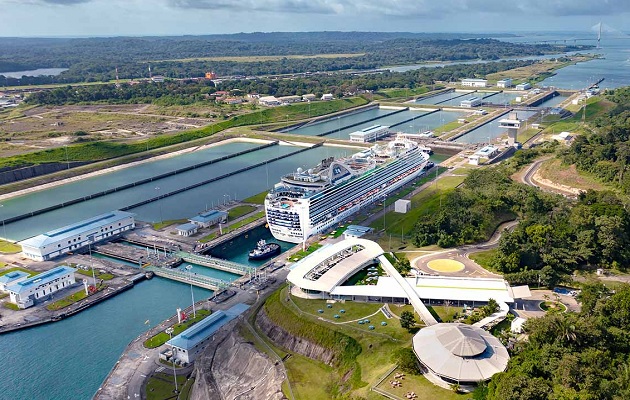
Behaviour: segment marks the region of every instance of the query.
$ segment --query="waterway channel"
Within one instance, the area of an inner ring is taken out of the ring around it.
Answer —
[[[191,217],[196,213],[236,198],[242,199],[266,190],[275,184],[282,175],[300,166],[309,168],[324,158],[350,153],[351,149],[324,146],[311,149],[296,155],[289,155],[302,148],[294,146],[282,146],[276,145],[203,167],[93,199],[5,225],[6,233],[9,238],[19,240],[87,218],[202,181],[234,171],[280,156],[287,156],[281,159],[160,200],[149,204],[131,209],[137,215],[137,219],[150,222]],[[42,192],[36,192],[4,201],[0,218],[4,218],[45,207],[51,203],[59,203],[59,198],[79,196],[100,191],[104,188],[133,181],[137,178],[181,167],[178,162],[183,159],[191,164],[238,151],[252,144],[237,144],[233,143],[217,146],[203,151],[155,161],[149,167],[145,164],[64,185]]]

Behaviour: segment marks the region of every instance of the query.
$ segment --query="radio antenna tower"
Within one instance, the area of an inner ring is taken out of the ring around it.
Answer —
[[[597,48],[600,48],[600,44],[602,31],[602,24],[600,20],[598,32],[597,44]]]

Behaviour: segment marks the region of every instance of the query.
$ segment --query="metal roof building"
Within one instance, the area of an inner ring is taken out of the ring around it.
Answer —
[[[37,261],[43,261],[52,259],[68,252],[77,250],[90,244],[106,239],[135,227],[134,214],[116,210],[87,219],[25,240],[19,243],[22,247],[22,251],[25,256]]]
[[[223,326],[237,317],[250,307],[245,304],[239,303],[225,311],[217,311],[187,329],[183,332],[168,341],[167,344],[172,347],[175,359],[181,363],[189,363],[194,362],[195,358],[203,349],[213,334]]]
[[[498,339],[488,332],[481,328],[459,323],[441,323],[420,330],[413,338],[413,349],[420,362],[427,368],[430,373],[448,383],[473,384],[490,379],[493,375],[506,369],[509,358],[508,351]]]
[[[215,224],[220,223],[225,223],[228,217],[228,213],[224,211],[215,210],[211,210],[201,213],[194,217],[189,219],[190,222],[201,227],[208,227]]]
[[[0,276],[0,290],[7,290],[7,287],[22,281],[29,277],[28,273],[21,271],[12,271]]]
[[[10,294],[10,301],[18,305],[19,308],[27,308],[33,305],[35,301],[39,299],[63,289],[75,283],[74,273],[76,269],[66,266],[60,266],[50,270],[6,287]]]

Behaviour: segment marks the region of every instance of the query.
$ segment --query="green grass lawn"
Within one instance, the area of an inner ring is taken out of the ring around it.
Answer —
[[[291,261],[298,261],[303,258],[312,253],[318,249],[322,247],[322,245],[318,243],[315,243],[311,245],[304,251],[305,250],[300,250],[292,255],[290,258]]]
[[[51,311],[55,311],[69,306],[82,300],[86,298],[87,296],[84,290],[81,290],[77,292],[62,299],[47,305],[46,308]],[[100,285],[99,290],[101,290],[105,287]]]
[[[334,373],[332,368],[320,362],[308,358],[299,354],[293,354],[284,363],[288,373],[288,377],[290,380],[293,393],[297,399],[327,400],[331,398],[330,392],[325,389],[335,384]]]
[[[264,201],[268,192],[269,191],[265,191],[258,194],[252,196],[243,200],[242,202],[245,203],[260,204],[264,204]]]
[[[38,273],[24,268],[18,267],[12,267],[5,270],[1,271],[0,272],[0,276],[4,275],[10,272],[17,271],[25,272],[26,273],[30,275],[28,276],[33,276],[37,274]]]
[[[146,389],[146,398],[149,400],[157,400],[176,399],[176,395],[174,393],[175,388],[173,374],[172,376],[172,370],[170,374],[162,372],[154,374],[147,382]],[[180,389],[186,382],[186,376],[182,375],[177,375],[177,381]]]
[[[212,313],[208,310],[201,309],[196,311],[196,318],[190,317],[188,320],[178,324],[173,325],[173,331],[172,335],[173,337],[177,335],[185,330],[189,327],[200,321]],[[154,348],[158,347],[162,345],[168,341],[170,337],[166,332],[162,331],[157,334],[146,340],[143,344],[147,348]]]
[[[563,312],[567,311],[567,307],[563,304],[559,302],[553,301],[545,301],[541,303],[540,304],[540,308],[545,311],[548,312]]]
[[[440,199],[455,189],[460,184],[464,181],[465,176],[448,176],[437,180],[437,184],[425,189],[411,198],[411,210],[405,214],[392,212],[388,212],[383,219],[379,218],[369,225],[376,230],[382,230],[385,223],[387,233],[394,235],[401,235],[401,233],[406,236],[412,233],[416,222],[420,218],[424,215],[432,213],[438,210],[440,206]]]
[[[344,302],[328,303],[324,300],[315,300],[303,299],[298,297],[292,296],[292,300],[301,311],[316,316],[324,318],[330,321],[339,322],[349,321],[366,317],[376,312],[384,305],[380,303],[370,303],[354,302],[348,301]],[[335,319],[333,315],[339,315],[340,319]],[[320,309],[324,311],[322,314],[317,311]],[[339,311],[344,309],[345,313]],[[326,307],[330,304],[331,308]]]
[[[445,306],[428,306],[429,310],[433,310],[432,314],[437,315],[442,322],[452,322],[454,319],[454,315],[462,311],[463,307],[457,307],[456,302],[455,305]]]
[[[228,220],[234,220],[238,218],[248,214],[251,213],[256,210],[256,207],[251,205],[240,205],[230,209],[228,212]]]
[[[21,246],[15,244],[11,242],[3,240],[0,240],[0,253],[4,253],[6,254],[13,253],[17,253],[21,251]]]
[[[114,274],[105,273],[101,273],[103,274],[95,274],[96,279],[101,279],[105,281],[110,280],[114,278]],[[93,277],[92,272],[91,270],[87,270],[77,269],[77,273],[90,277]]]
[[[498,251],[495,249],[488,250],[482,251],[469,254],[469,258],[478,264],[485,269],[490,271],[494,271],[490,266],[490,262],[494,257]]]
[[[4,307],[11,310],[18,311],[20,310],[16,304],[8,302],[5,302],[4,305]]]
[[[186,223],[189,220],[185,219],[177,219],[173,220],[167,220],[151,224],[154,230],[159,230],[165,227],[172,225],[177,224],[177,225]]]
[[[434,129],[433,132],[437,135],[439,135],[453,130],[463,125],[456,120],[440,126]]]
[[[293,301],[286,302],[287,291],[286,287],[270,296],[265,305],[265,311],[272,320],[293,334],[309,340],[318,342],[325,347],[334,346],[345,336],[352,338],[360,344],[361,352],[352,358],[356,363],[333,369],[320,363],[293,353],[285,362],[295,399],[330,399],[338,388],[343,388],[346,398],[375,398],[370,391],[370,384],[374,382],[393,366],[391,355],[397,348],[410,346],[412,334],[401,328],[398,320],[394,318],[387,320],[381,312],[370,318],[370,324],[375,326],[375,330],[369,330],[367,326],[361,326],[355,323],[334,324],[320,318],[321,314],[314,315],[298,314]],[[355,302],[334,303],[332,309],[324,308],[323,318],[328,318],[343,307],[346,311],[347,316],[367,314],[381,306],[381,304],[367,304]],[[314,300],[312,304],[308,304],[309,300],[292,298],[303,307],[311,311],[327,304],[323,301]],[[379,322],[386,321],[388,326],[382,327]],[[347,352],[344,347],[343,353]],[[448,394],[448,390],[443,391]]]
[[[265,211],[261,211],[249,217],[245,218],[230,225],[223,227],[223,234],[226,234],[232,231],[255,221],[265,216]],[[218,237],[219,233],[216,231],[199,239],[199,242],[204,243],[208,242]]]
[[[438,387],[429,381],[422,375],[415,375],[405,374],[405,376],[400,387],[392,388],[389,382],[393,380],[395,375],[401,371],[396,369],[382,381],[378,388],[387,392],[401,399],[405,398],[406,393],[410,391],[415,392],[419,400],[427,399],[434,400],[462,400],[470,398],[470,394],[457,394],[450,390]]]

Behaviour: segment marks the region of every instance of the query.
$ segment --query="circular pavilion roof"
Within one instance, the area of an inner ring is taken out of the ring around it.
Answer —
[[[456,356],[467,357],[477,356],[486,350],[487,345],[480,335],[472,326],[460,324],[454,324],[454,326],[449,329],[442,329],[438,332],[436,332],[436,337],[445,349],[446,349]]]
[[[482,328],[458,323],[440,323],[420,330],[413,338],[413,349],[420,362],[424,365],[433,373],[443,379],[456,382],[473,383],[490,379],[493,375],[506,369],[509,358],[507,350],[498,339]]]

